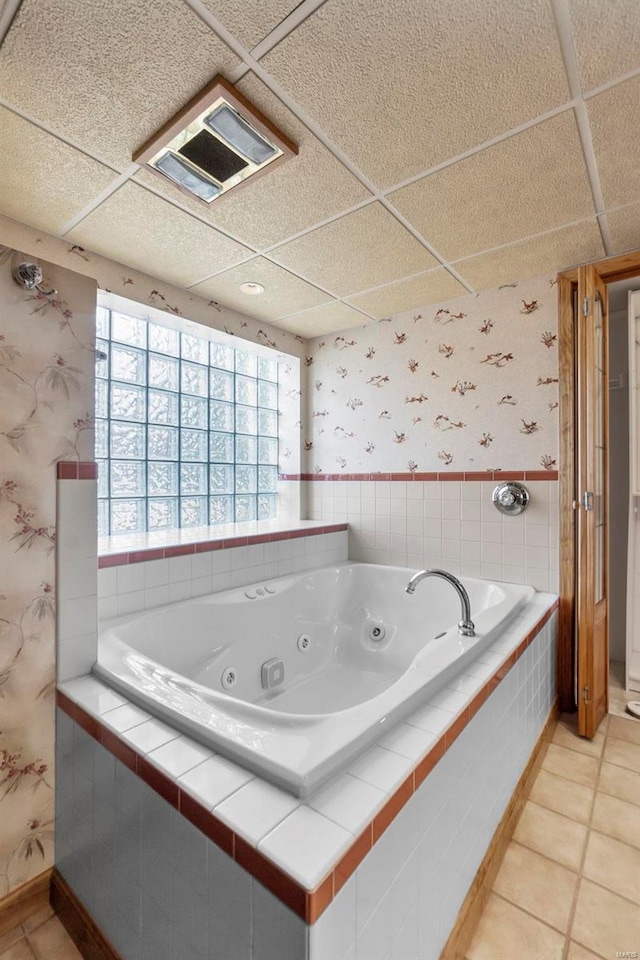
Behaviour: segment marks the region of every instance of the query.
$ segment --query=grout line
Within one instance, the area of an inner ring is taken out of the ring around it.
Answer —
[[[571,939],[571,933],[574,923],[578,900],[583,878],[583,872],[592,826],[593,814],[597,797],[606,741],[608,733],[608,715],[606,715],[605,743],[598,761],[597,776],[591,801],[590,810],[586,825],[586,834],[582,849],[582,853],[578,868],[578,878],[570,910],[565,943],[563,954],[563,960],[566,960]]]
[[[582,94],[578,63],[575,49],[567,0],[551,0],[552,10],[570,92],[575,103],[574,112],[580,138],[584,160],[588,175],[596,213],[603,213],[606,209],[600,181],[590,125],[586,107]],[[597,218],[606,255],[610,256],[612,252],[611,237],[606,219]]]

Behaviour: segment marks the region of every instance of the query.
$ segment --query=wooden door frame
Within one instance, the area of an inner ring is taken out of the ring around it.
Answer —
[[[576,512],[573,508],[576,475],[575,412],[578,387],[575,370],[576,342],[574,327],[574,297],[578,281],[578,267],[558,273],[559,418],[559,538],[560,546],[559,569],[559,605],[557,671],[557,688],[560,711],[571,712],[576,709],[574,694],[574,623],[576,596]],[[640,275],[640,250],[590,263],[606,285]]]

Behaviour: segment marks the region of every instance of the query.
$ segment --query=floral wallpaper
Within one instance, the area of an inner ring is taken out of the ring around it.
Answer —
[[[0,215],[0,243],[22,251],[93,279],[101,289],[197,322],[210,327],[281,352],[286,356],[282,365],[283,378],[286,382],[292,375],[296,380],[297,364],[294,358],[303,359],[307,342],[301,337],[246,316],[232,309],[131,269],[85,249]],[[289,383],[283,383],[280,394],[281,423],[288,431],[288,440],[280,445],[280,470],[284,473],[294,473],[300,470],[300,445],[297,441],[300,433],[300,391]],[[295,443],[290,435],[291,426],[295,431]]]
[[[96,282],[44,262],[44,293],[23,291],[11,278],[11,251],[0,248],[0,565],[0,898],[52,865],[54,798],[55,580],[56,460],[93,460],[94,339]]]
[[[308,411],[304,441],[305,473],[343,473],[515,470],[556,470],[558,453],[558,390],[556,277],[544,276],[493,290],[467,296],[357,328],[308,341],[304,358]]]

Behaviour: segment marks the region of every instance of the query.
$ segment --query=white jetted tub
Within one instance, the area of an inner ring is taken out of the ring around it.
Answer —
[[[499,635],[504,626],[535,593],[531,587],[467,579],[462,581],[469,594],[476,637],[459,637],[460,601],[453,587],[438,577],[421,582],[412,597],[404,589],[415,570],[348,562],[110,620],[101,629],[95,673],[128,697],[190,736],[298,796],[305,797],[434,694]]]

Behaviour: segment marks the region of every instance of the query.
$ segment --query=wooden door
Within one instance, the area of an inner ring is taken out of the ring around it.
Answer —
[[[592,265],[579,268],[578,283],[577,355],[577,431],[578,439],[576,508],[578,513],[577,534],[577,660],[578,730],[581,735],[593,738],[608,708],[608,579],[609,575],[608,472],[608,317],[607,288]]]

